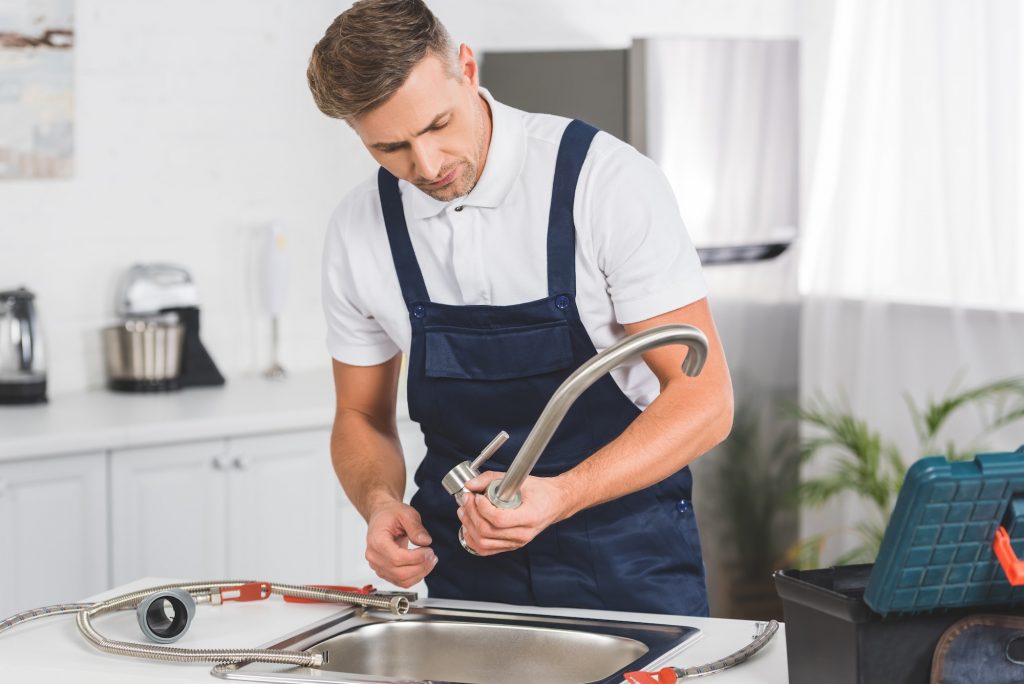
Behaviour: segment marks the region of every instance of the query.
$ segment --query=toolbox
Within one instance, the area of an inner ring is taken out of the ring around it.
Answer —
[[[1024,612],[1024,531],[1024,446],[1015,452],[979,454],[971,461],[951,462],[940,456],[921,459],[909,468],[875,563],[814,570],[780,570],[775,576],[777,590],[783,601],[790,683],[797,684],[826,682],[840,684],[928,684],[933,650],[944,630],[962,617],[979,612],[999,614]]]

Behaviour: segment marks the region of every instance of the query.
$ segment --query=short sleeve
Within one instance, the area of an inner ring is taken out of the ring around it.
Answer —
[[[580,185],[583,191],[576,204],[577,226],[587,226],[590,231],[597,263],[605,276],[616,319],[621,324],[637,322],[683,307],[707,296],[707,289],[698,255],[685,227],[674,195],[666,177],[655,163],[628,145],[600,134],[593,143],[615,143],[611,149],[593,150],[581,174]]]
[[[344,203],[332,216],[328,226],[323,253],[321,280],[322,288],[322,302],[327,328],[327,349],[334,359],[350,365],[367,366],[383,363],[399,352],[399,348],[360,299],[358,293],[352,260],[352,249],[346,246],[345,235],[352,220],[351,213],[345,210]]]

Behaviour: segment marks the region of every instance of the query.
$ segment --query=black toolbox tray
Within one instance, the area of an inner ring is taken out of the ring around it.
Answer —
[[[929,684],[933,650],[943,632],[956,621],[970,614],[1021,614],[1020,609],[967,607],[911,615],[891,614],[884,617],[872,610],[862,599],[873,564],[863,564],[812,570],[781,570],[775,573],[776,588],[783,602],[790,684]]]

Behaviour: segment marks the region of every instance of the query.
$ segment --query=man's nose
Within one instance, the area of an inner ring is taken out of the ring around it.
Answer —
[[[416,174],[425,180],[430,181],[436,180],[442,165],[441,161],[442,155],[432,146],[425,141],[417,140],[412,143],[412,151]]]

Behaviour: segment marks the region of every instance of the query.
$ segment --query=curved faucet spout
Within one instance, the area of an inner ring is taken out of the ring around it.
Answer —
[[[533,469],[557,428],[576,399],[595,382],[620,364],[646,351],[670,344],[683,344],[689,348],[681,367],[685,375],[693,377],[700,373],[707,357],[708,345],[706,336],[697,328],[687,325],[665,325],[630,335],[604,350],[584,363],[562,383],[552,396],[517,454],[504,478],[492,481],[487,491],[488,498],[496,506],[502,508],[516,508],[521,502],[519,491],[524,481]]]

